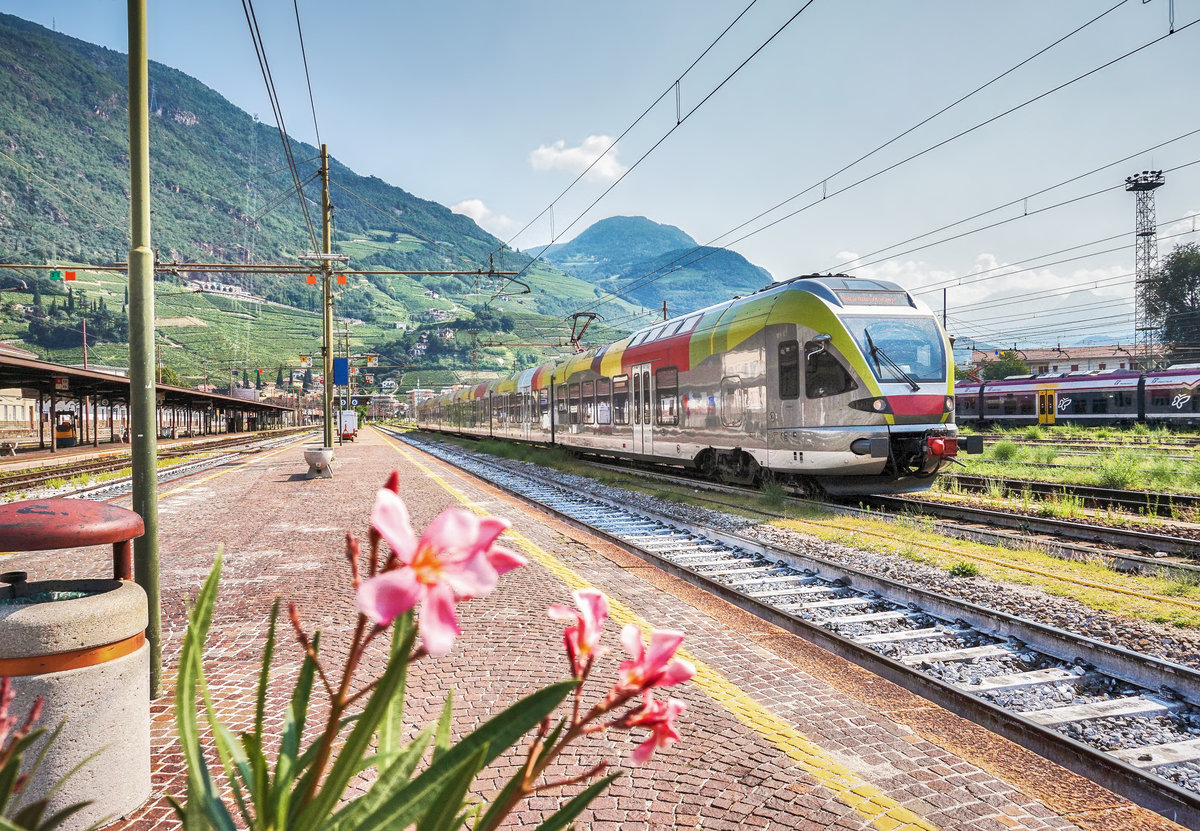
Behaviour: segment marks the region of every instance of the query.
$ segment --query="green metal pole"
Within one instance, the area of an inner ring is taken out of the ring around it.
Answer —
[[[133,509],[142,516],[145,534],[134,541],[135,577],[147,594],[149,617],[147,633],[150,650],[150,676],[151,698],[161,696],[161,604],[159,579],[155,409],[157,404],[155,376],[153,254],[150,243],[151,233],[148,98],[148,63],[146,39],[146,0],[128,0],[129,57],[128,66],[131,243],[128,258],[130,357],[132,484]]]
[[[333,447],[333,343],[332,338],[333,322],[332,267],[330,260],[322,260],[323,292],[323,344],[324,378],[323,389],[324,423],[323,446],[327,448]],[[331,255],[331,234],[332,212],[329,188],[329,171],[327,145],[321,145],[322,203],[322,254]]]

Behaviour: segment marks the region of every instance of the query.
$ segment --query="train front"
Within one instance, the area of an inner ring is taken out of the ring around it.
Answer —
[[[815,330],[803,349],[806,372],[819,379],[824,373],[830,377],[834,394],[824,399],[825,413],[807,407],[808,423],[843,424],[849,451],[844,457],[842,475],[817,475],[817,481],[830,494],[908,492],[928,489],[937,473],[952,462],[961,449],[954,420],[953,361],[945,333],[930,310],[893,282],[847,278],[825,278],[806,281],[808,290],[817,295],[836,319],[836,324],[826,318],[828,331]],[[821,404],[821,397],[805,403]]]

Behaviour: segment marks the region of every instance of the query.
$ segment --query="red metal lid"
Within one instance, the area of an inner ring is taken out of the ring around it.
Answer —
[[[27,551],[71,548],[119,542],[139,537],[144,533],[144,524],[141,516],[132,511],[107,504],[78,499],[51,498],[17,502],[0,505],[0,551]]]

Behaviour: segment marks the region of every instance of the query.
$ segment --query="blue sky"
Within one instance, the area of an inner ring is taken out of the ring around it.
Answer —
[[[837,171],[1106,11],[1118,1],[1037,0],[991,3],[816,0],[785,27],[804,1],[758,0],[679,83],[679,115],[694,111],[678,126],[674,82],[751,2],[612,1],[601,4],[467,0],[426,3],[299,0],[321,136],[342,163],[473,216],[484,228],[506,240],[543,211],[591,160],[665,92],[663,100],[552,209],[559,243],[608,215],[643,215],[681,228],[702,243],[725,243],[778,278],[834,270],[898,280],[940,312],[943,285],[948,285],[950,331],[964,339],[1033,347],[1096,337],[1129,341],[1131,330],[1134,203],[1122,188],[1086,197],[1142,169],[1167,168],[1167,184],[1156,193],[1162,256],[1176,243],[1200,240],[1191,230],[1200,207],[1200,163],[1200,140],[1200,132],[1149,153],[1144,150],[1200,128],[1200,24],[1200,0],[1174,0],[1175,35],[1006,115],[1001,114],[1168,33],[1169,0],[1130,0],[991,86],[843,173]],[[150,57],[194,75],[251,113],[271,114],[239,2],[152,2]],[[315,141],[289,0],[258,0],[256,9],[291,133]],[[125,3],[118,0],[0,0],[1,10],[122,51],[126,48]],[[548,213],[512,242],[524,251],[550,241]],[[1008,207],[908,245],[893,245],[1003,205]],[[722,234],[815,185],[788,205],[728,236]],[[917,250],[908,249],[1002,220],[1002,225]],[[1046,193],[1046,188],[1130,156],[1120,164]],[[587,207],[636,162],[636,167],[589,211]],[[969,129],[967,133],[911,161],[902,161]],[[778,224],[738,240],[776,218]]]

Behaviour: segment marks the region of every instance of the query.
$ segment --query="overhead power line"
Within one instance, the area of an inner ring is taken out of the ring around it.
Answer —
[[[317,146],[320,147],[322,143],[320,136],[314,98],[304,42],[303,34],[298,6],[298,0],[293,0],[293,3],[301,53],[310,103]]]
[[[549,243],[543,247],[517,275],[519,277],[534,264],[551,245],[569,231],[651,154],[660,146],[693,115],[772,42],[806,10],[810,7],[815,0],[809,0],[781,26],[687,112],[677,116],[676,123],[636,160],[610,185],[565,227],[551,238]],[[591,304],[590,309],[597,304]]]
[[[765,231],[829,199],[843,194],[972,133],[1099,72],[1199,23],[1198,19],[1157,38],[1151,40],[1125,53],[950,136],[938,142],[833,191],[828,191],[827,184],[834,174],[826,177],[729,230],[713,238],[710,242],[682,254],[680,259],[705,248],[727,249],[736,244]],[[796,209],[719,246],[714,244],[735,233],[801,197],[820,188],[822,193],[811,201]],[[632,286],[628,285],[584,305],[581,310],[591,309],[609,297],[621,297],[664,276],[660,274],[656,277],[645,275],[634,280]],[[1065,36],[1070,37],[1113,10],[1116,6]],[[843,172],[859,162],[855,161],[837,172]],[[1049,49],[1067,38],[1056,40]],[[970,96],[957,100],[953,106]],[[708,256],[716,251],[709,251],[703,256]]]
[[[304,196],[301,179],[291,146],[291,140],[287,132],[281,106],[270,69],[264,44],[253,7],[253,0],[242,0],[242,4],[256,54],[285,154],[299,198],[301,208],[314,250],[318,249],[320,245],[310,213],[307,200]]]

